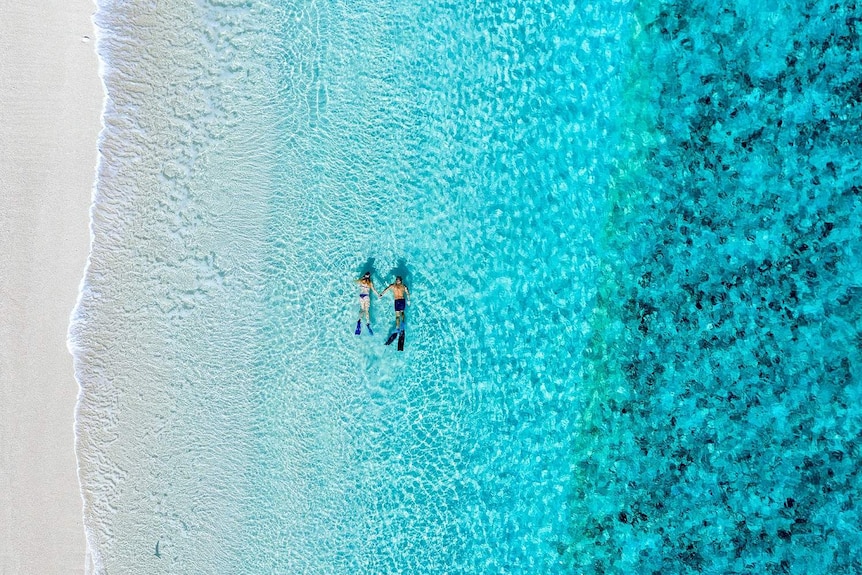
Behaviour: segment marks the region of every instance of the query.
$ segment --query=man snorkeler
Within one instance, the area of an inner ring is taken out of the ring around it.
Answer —
[[[404,321],[404,311],[406,306],[409,302],[410,293],[407,286],[403,284],[403,280],[401,276],[396,276],[395,282],[386,287],[378,296],[381,297],[391,289],[393,293],[394,299],[395,318],[396,324],[396,330],[399,330]]]

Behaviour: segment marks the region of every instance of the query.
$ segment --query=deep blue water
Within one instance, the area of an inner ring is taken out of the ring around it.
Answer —
[[[82,391],[78,409],[78,453],[93,571],[99,573],[853,573],[859,571],[858,460],[862,274],[859,189],[860,9],[847,4],[659,2],[277,2],[101,3],[96,19],[107,96],[93,215],[93,250],[70,336]],[[404,352],[382,344],[393,325],[391,297],[371,300],[373,334],[353,335],[358,305],[354,280],[368,269],[379,290],[401,274],[411,291]]]

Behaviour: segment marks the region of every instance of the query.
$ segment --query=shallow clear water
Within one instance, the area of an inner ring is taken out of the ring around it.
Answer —
[[[858,110],[859,57],[856,7],[632,2],[279,2],[101,3],[96,18],[107,96],[93,215],[94,248],[70,334],[81,390],[76,430],[88,539],[98,572],[149,573],[849,573],[858,569],[857,463],[860,308]],[[368,268],[379,290],[400,273],[411,290],[404,353],[382,344],[393,324],[390,298],[372,301],[373,334],[353,335],[358,305],[353,280]]]

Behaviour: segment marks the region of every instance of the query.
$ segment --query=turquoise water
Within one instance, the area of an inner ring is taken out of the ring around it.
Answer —
[[[859,9],[846,5],[595,2],[225,1],[101,2],[96,17],[106,101],[92,216],[93,246],[70,336],[81,391],[77,414],[77,446],[89,548],[95,573],[852,573],[861,569],[857,498],[860,420],[860,221],[858,131],[860,117]],[[379,290],[401,274],[411,291],[404,353],[382,344],[393,325],[391,299],[371,299],[374,334],[353,335],[358,306],[354,279],[369,269]]]

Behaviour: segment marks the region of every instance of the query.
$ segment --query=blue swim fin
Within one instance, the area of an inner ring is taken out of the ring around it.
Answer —
[[[374,334],[373,329],[372,331],[371,325],[367,323],[366,325],[367,331],[368,329],[369,334],[373,336]]]
[[[360,319],[357,323],[355,331],[355,335],[360,335],[361,333],[361,321]]]

